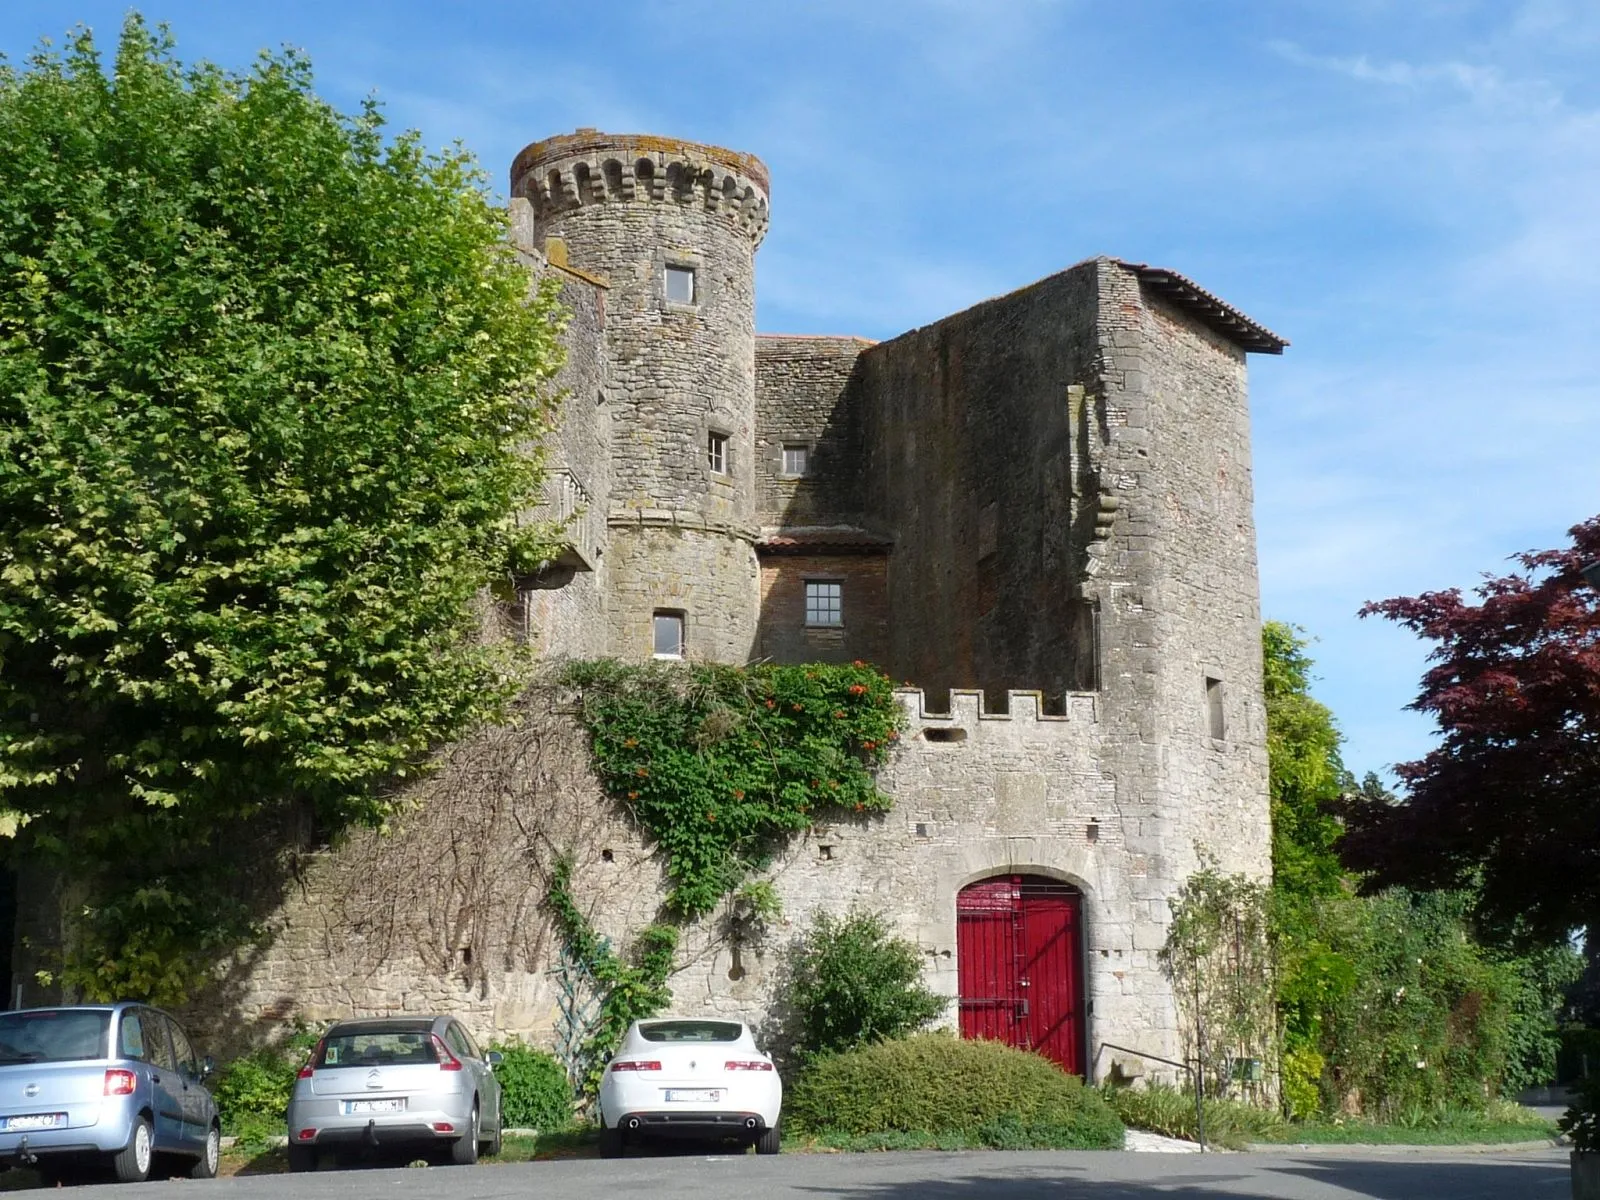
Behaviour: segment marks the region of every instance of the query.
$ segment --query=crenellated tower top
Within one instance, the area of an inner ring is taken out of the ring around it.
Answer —
[[[769,174],[760,158],[716,146],[644,134],[606,134],[590,128],[542,140],[523,148],[511,165],[511,195],[528,199],[538,219],[583,206],[634,201],[673,202],[684,205],[698,205],[729,220],[759,246],[768,226]]]

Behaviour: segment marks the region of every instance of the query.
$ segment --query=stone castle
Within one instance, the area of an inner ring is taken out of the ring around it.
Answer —
[[[880,779],[896,806],[882,819],[819,827],[795,841],[771,869],[784,917],[759,935],[733,916],[689,930],[673,994],[682,1012],[720,1011],[765,1026],[782,948],[820,910],[875,909],[924,949],[929,983],[951,998],[948,1025],[1038,1048],[1087,1077],[1143,1068],[1112,1045],[1179,1057],[1178,1010],[1157,962],[1174,893],[1204,859],[1261,877],[1271,870],[1246,354],[1282,352],[1284,340],[1175,271],[1100,257],[887,342],[754,332],[754,257],[769,224],[769,172],[758,158],[708,145],[584,129],[527,146],[510,169],[514,240],[533,272],[555,277],[569,314],[563,423],[551,441],[546,515],[568,520],[562,556],[518,592],[515,621],[543,655],[779,662],[869,660],[908,684],[906,739]],[[527,865],[558,849],[576,858],[575,885],[598,927],[622,944],[654,914],[663,892],[651,853],[594,782],[570,716],[545,710],[454,749],[420,793],[419,817],[393,839],[361,838],[312,862],[276,920],[276,940],[236,964],[224,983],[230,1027],[398,1008],[453,1008],[481,1030],[559,1042],[571,1033],[558,949],[538,911],[541,883]],[[409,915],[372,895],[372,881],[412,878],[428,878]],[[434,871],[443,837],[456,865]]]

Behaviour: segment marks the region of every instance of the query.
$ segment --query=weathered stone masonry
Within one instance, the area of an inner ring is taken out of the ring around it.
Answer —
[[[1204,857],[1260,877],[1271,869],[1245,354],[1282,351],[1284,341],[1173,271],[1101,257],[881,344],[850,337],[755,336],[753,262],[769,218],[768,170],[753,156],[677,140],[583,131],[530,145],[512,166],[513,231],[532,272],[558,277],[568,310],[565,423],[552,443],[547,515],[572,516],[564,554],[522,593],[526,631],[544,656],[648,658],[653,613],[682,614],[687,658],[729,662],[870,659],[901,681],[911,727],[880,781],[896,802],[887,817],[821,825],[791,842],[771,871],[785,914],[765,931],[744,930],[721,913],[686,932],[674,1003],[767,1023],[781,951],[818,911],[881,910],[925,951],[930,982],[955,1002],[961,989],[955,897],[965,885],[1001,875],[1041,875],[1079,888],[1085,929],[1083,1009],[1090,1075],[1109,1069],[1108,1041],[1175,1058],[1180,1043],[1173,995],[1155,960],[1169,921],[1168,901]],[[574,855],[576,889],[600,930],[622,943],[655,915],[664,892],[657,863],[590,774],[568,698],[539,687],[508,726],[451,748],[395,836],[363,835],[308,862],[267,947],[235,962],[204,1014],[220,1035],[246,1041],[285,1017],[450,1007],[483,1032],[553,1037],[555,945],[539,903],[554,854]],[[807,624],[807,586],[838,585],[840,621]],[[692,298],[668,299],[667,268],[693,271]],[[392,881],[405,893],[374,902],[369,880]],[[722,471],[707,459],[711,437],[724,438]],[[804,471],[785,471],[785,449],[804,452]]]

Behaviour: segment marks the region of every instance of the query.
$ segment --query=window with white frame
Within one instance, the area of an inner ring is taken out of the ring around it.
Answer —
[[[805,623],[809,626],[836,627],[842,626],[842,583],[835,581],[807,580],[805,584]]]
[[[684,617],[682,613],[663,611],[658,611],[653,614],[653,649],[654,657],[659,659],[684,657]]]
[[[782,460],[781,473],[785,476],[803,476],[808,472],[809,447],[805,444],[785,444],[782,448]]]
[[[677,265],[666,265],[665,270],[665,295],[669,302],[683,304],[692,304],[696,302],[695,272],[692,267]]]
[[[731,474],[728,439],[726,435],[713,431],[708,434],[707,443],[708,466],[712,473],[720,475]]]

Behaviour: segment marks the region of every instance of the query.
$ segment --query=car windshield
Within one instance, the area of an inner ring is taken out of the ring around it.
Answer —
[[[742,1026],[735,1022],[674,1020],[640,1024],[639,1033],[648,1042],[694,1042],[707,1043],[736,1042],[741,1038]]]
[[[330,1034],[324,1041],[321,1057],[315,1065],[326,1067],[397,1065],[432,1065],[439,1061],[427,1032],[413,1029],[366,1029],[357,1031]]]
[[[108,1011],[57,1009],[0,1013],[0,1066],[22,1063],[57,1062],[106,1058],[107,1038],[111,1015]]]

